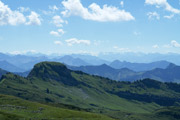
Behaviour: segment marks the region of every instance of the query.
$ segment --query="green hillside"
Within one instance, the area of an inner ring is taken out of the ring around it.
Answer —
[[[49,119],[58,120],[112,120],[114,119],[103,115],[86,112],[83,110],[69,110],[70,108],[63,106],[56,105],[56,107],[53,107],[53,105],[47,105],[20,99],[16,97],[5,95],[0,95],[0,119],[3,120],[26,120],[33,119],[40,120],[44,119],[49,120]],[[121,112],[113,112],[109,112],[109,116],[114,116],[114,118],[117,114],[119,118],[120,116],[120,120],[169,120],[179,120],[180,118],[180,112],[179,114],[180,108],[178,107],[166,107],[168,108],[159,109],[152,113],[140,114],[129,113]],[[75,109],[77,108],[72,108]]]
[[[72,105],[87,111],[91,112],[104,114],[114,118],[123,119],[129,119],[129,117],[133,117],[138,118],[138,116],[144,117],[148,117],[154,115],[156,116],[155,111],[158,109],[162,109],[168,106],[179,106],[180,100],[180,85],[173,83],[163,83],[148,79],[137,81],[132,83],[128,82],[119,82],[111,80],[101,77],[89,75],[82,72],[68,70],[63,64],[54,62],[41,62],[43,63],[36,64],[31,72],[27,78],[24,78],[10,73],[3,75],[0,81],[0,94],[4,94],[16,96],[27,100],[34,101],[46,104],[54,104],[56,105],[61,104]]]
[[[102,115],[96,114],[80,111],[69,110],[67,109],[56,107],[46,105],[28,101],[20,99],[15,97],[4,95],[0,95],[0,119],[3,120],[11,120],[28,119],[26,120],[34,119],[39,120],[46,119],[59,119],[57,120],[61,119],[72,120],[70,119],[77,120],[112,120],[112,119]]]

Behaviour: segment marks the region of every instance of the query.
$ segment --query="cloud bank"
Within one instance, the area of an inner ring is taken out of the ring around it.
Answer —
[[[158,7],[162,7],[166,10],[175,14],[180,14],[180,10],[172,7],[167,1],[168,0],[145,0],[145,4],[152,5],[156,5]]]
[[[75,44],[79,44],[90,45],[92,43],[88,40],[79,40],[76,38],[72,38],[64,41],[66,42],[68,46],[73,46]]]
[[[89,8],[84,7],[81,2],[80,0],[64,0],[62,3],[65,9],[65,11],[61,12],[64,16],[79,16],[86,20],[90,20],[102,22],[108,22],[125,21],[129,21],[134,20],[136,19],[132,16],[130,12],[126,12],[125,10],[121,10],[116,7],[112,6],[105,5],[101,8],[98,4],[94,3],[93,3],[87,7]]]
[[[23,9],[21,7],[20,11],[16,10],[14,11],[9,8],[7,4],[6,6],[3,2],[0,1],[0,23],[1,27],[3,25],[10,25],[14,26],[19,24],[32,25],[41,25],[41,21],[38,14],[36,12],[32,11],[30,15],[26,17],[22,12],[25,12],[21,10]],[[27,19],[29,19],[28,23],[27,20]]]

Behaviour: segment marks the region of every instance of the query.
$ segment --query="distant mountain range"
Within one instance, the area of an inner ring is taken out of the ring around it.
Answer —
[[[53,59],[53,61],[60,62],[68,65],[75,66],[73,65],[78,66],[90,65],[90,64],[79,58],[75,58],[71,56],[67,55],[62,57],[61,57],[58,59]]]
[[[130,69],[134,71],[144,71],[151,70],[155,68],[165,68],[168,66],[169,62],[165,61],[154,62],[150,63],[139,63],[140,61],[138,63],[126,62],[127,61],[121,62],[124,59],[119,59],[117,55],[117,59],[116,59],[112,62],[102,59],[101,57],[89,55],[73,54],[72,55],[56,56],[51,57],[53,56],[42,55],[40,54],[32,56],[28,55],[13,55],[0,53],[0,68],[12,72],[24,72],[28,71],[32,69],[34,65],[40,62],[47,61],[52,61],[64,63],[64,64],[72,66],[96,66],[104,64],[106,64],[112,67],[117,69],[126,68]],[[136,59],[136,57],[134,56],[135,58],[133,59]]]
[[[170,63],[171,62],[164,61],[160,61],[149,63],[137,63],[125,62],[127,61],[122,62],[118,60],[116,60],[114,61],[108,65],[116,69],[127,68],[132,70],[135,71],[139,72],[140,71],[144,71],[151,70],[157,68],[166,68]]]
[[[69,69],[74,70],[82,71],[89,74],[94,75],[96,75],[119,81],[134,81],[142,79],[149,78],[157,80],[164,82],[180,82],[180,66],[176,66],[176,65],[171,63],[164,69],[160,68],[156,68],[152,70],[141,72],[136,72],[131,70],[127,68],[117,69],[115,69],[105,64],[98,66],[86,66],[76,67],[68,66]]]
[[[145,72],[141,75],[138,76],[142,78],[142,79],[145,78],[150,78],[155,79],[160,81],[169,82],[176,82],[180,83],[180,66],[176,66],[175,64],[171,64],[165,69],[157,68],[150,71]]]
[[[81,67],[71,66],[67,65],[68,68],[72,70],[81,71],[92,75],[96,75],[108,78],[113,80],[122,81],[134,81],[146,78],[149,78],[157,80],[164,82],[180,82],[180,67],[174,64],[170,63],[169,64],[165,69],[161,68],[154,68],[156,69],[146,71],[138,72],[131,70],[128,68],[124,68],[118,69],[112,68],[112,67],[105,64],[104,64],[97,66],[79,66]],[[18,72],[8,71],[13,73],[21,76],[24,77],[28,76],[28,75],[30,72],[30,70],[23,72]],[[6,73],[5,70],[2,70],[0,72],[0,76]],[[143,68],[143,65],[148,66],[152,64],[144,64],[143,62],[142,66]],[[161,63],[160,61],[158,62],[154,62],[153,65],[157,65],[155,64],[157,63],[160,63],[161,66]],[[169,63],[165,61],[162,61],[162,64],[167,63]],[[137,66],[141,66],[140,62],[139,64],[138,62]],[[132,64],[137,65],[134,63],[129,63]],[[128,65],[130,64],[126,64],[124,65]],[[159,64],[157,64],[158,67]],[[8,65],[10,64],[5,64]],[[150,67],[152,68],[151,65]],[[126,61],[125,63],[127,63]],[[6,70],[7,71],[9,70]]]
[[[69,55],[73,57],[73,58],[77,58],[82,59],[82,60],[87,62],[88,63],[90,64],[88,65],[98,65],[105,64],[109,64],[112,62],[103,59],[97,56],[87,55],[75,54],[71,54],[73,55]]]
[[[155,79],[160,81],[164,81],[179,82],[179,79],[178,72],[175,72],[178,66],[172,69],[169,69],[168,65],[169,67],[170,62],[164,61],[160,61],[149,63],[133,63],[124,61],[122,62],[118,60],[111,62],[101,59],[99,57],[87,55],[80,55],[76,54],[68,55],[52,58],[48,58],[48,56],[33,56],[17,55],[11,56],[13,55],[3,54],[1,52],[0,57],[0,68],[6,71],[14,73],[21,76],[26,77],[29,73],[29,72],[33,67],[36,64],[43,61],[54,61],[63,63],[67,65],[70,69],[82,71],[89,74],[103,76],[101,77],[106,77],[114,80],[123,81],[134,81],[140,79],[146,78],[150,78]]]
[[[23,72],[24,70],[6,61],[0,61],[0,68],[10,72]]]
[[[42,56],[38,56],[20,55],[12,55],[0,53],[0,68],[1,68],[8,71],[13,72],[24,72],[32,69],[34,65],[40,62],[47,61],[54,61],[63,63],[68,65],[75,66],[92,65],[99,65],[105,63],[107,63],[108,62],[97,57],[88,55],[89,56],[79,55],[79,57],[75,55],[69,55],[59,56],[55,56],[53,57],[44,55]],[[79,58],[82,57],[83,59]]]
[[[93,75],[95,75],[109,78],[110,79],[121,81],[122,78],[129,76],[133,74],[135,74],[137,73],[127,68],[117,69],[115,69],[105,64],[102,65],[98,66],[82,66],[78,67],[68,66],[69,69],[74,70],[80,71]]]
[[[14,73],[21,76],[26,77],[29,73],[29,72],[33,67],[36,64],[43,61],[51,61],[60,62],[65,64],[71,68],[69,69],[82,71],[89,74],[103,76],[101,77],[106,77],[114,80],[123,81],[134,81],[139,79],[148,78],[156,79],[157,80],[162,81],[179,82],[178,70],[178,66],[175,65],[176,67],[170,69],[170,65],[172,68],[172,64],[169,62],[162,60],[164,61],[158,61],[150,63],[135,63],[117,60],[110,62],[102,59],[96,56],[75,54],[62,56],[57,56],[53,58],[46,56],[36,56],[16,55],[12,55],[0,53],[0,68],[6,71]],[[173,56],[178,57],[178,55],[176,54],[172,54]],[[139,54],[139,56],[144,56],[144,54]],[[151,57],[154,54],[150,54]],[[135,55],[133,59],[136,59]],[[131,54],[134,55],[136,54]]]
[[[7,71],[0,69],[0,79],[1,77],[1,76],[7,73]]]
[[[122,53],[116,53],[110,52],[112,53],[101,53],[97,56],[100,58],[108,61],[120,60],[121,61],[126,61],[134,63],[150,63],[156,61],[161,61],[163,60],[168,61],[175,64],[180,65],[180,54],[176,53],[163,53],[165,54],[157,53],[136,53],[132,52]]]

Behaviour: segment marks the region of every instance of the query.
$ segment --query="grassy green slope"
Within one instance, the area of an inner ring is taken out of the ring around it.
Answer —
[[[37,120],[44,119],[59,119],[57,120],[63,119],[72,120],[70,119],[77,120],[75,119],[80,120],[113,120],[110,118],[102,115],[96,114],[80,111],[75,111],[61,108],[57,107],[47,106],[49,105],[40,104],[35,102],[31,102],[14,97],[5,95],[0,95],[0,119],[7,120],[23,119],[39,119]]]
[[[160,107],[159,105],[152,103],[144,103],[137,101],[132,100],[128,100],[121,98],[114,94],[107,93],[104,89],[105,86],[109,87],[108,83],[104,83],[99,86],[98,87],[99,82],[103,81],[103,77],[102,79],[94,77],[84,74],[80,75],[72,72],[72,76],[74,76],[74,78],[78,77],[84,80],[83,85],[81,84],[77,86],[68,86],[53,80],[49,82],[47,81],[40,80],[34,77],[31,81],[18,76],[12,74],[8,74],[2,79],[1,83],[0,92],[3,93],[20,97],[29,100],[41,102],[45,103],[46,102],[60,103],[74,105],[82,108],[89,109],[92,111],[100,112],[102,110],[107,109],[111,109],[121,111],[133,112],[142,113],[152,112],[154,110]],[[77,78],[76,80],[81,83],[81,80]],[[49,91],[49,93],[47,93],[47,88]],[[87,83],[90,81],[91,79],[91,83]],[[111,87],[106,89],[111,89],[112,85]],[[102,89],[101,85],[102,86],[104,86]]]
[[[112,120],[114,119],[103,115],[85,112],[83,111],[78,111],[70,110],[58,107],[58,106],[55,107],[34,102],[32,102],[24,100],[11,96],[5,95],[1,95],[0,93],[0,119],[3,120],[21,120],[28,119],[26,120],[33,119],[38,119],[36,120],[44,119],[65,120],[63,119],[70,120]],[[179,120],[180,118],[180,108],[178,107],[166,107],[168,108],[159,109],[151,113],[142,114],[136,113],[130,113],[114,111],[109,111],[106,114],[112,117],[120,118],[120,120],[169,120]]]
[[[154,111],[153,113],[147,114],[130,114],[128,115],[124,118],[121,120],[180,120],[180,107],[166,107],[168,108],[164,108]]]

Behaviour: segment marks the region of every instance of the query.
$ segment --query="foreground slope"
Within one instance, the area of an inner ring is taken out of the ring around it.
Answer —
[[[51,106],[28,101],[20,99],[15,97],[4,95],[0,95],[0,119],[3,120],[10,120],[29,119],[34,119],[38,120],[47,119],[59,119],[57,120],[63,119],[72,120],[70,119],[77,120],[75,119],[88,120],[113,120],[110,118],[102,115],[96,114],[80,111],[70,110],[63,108],[55,107]]]
[[[133,115],[140,114],[150,114],[154,111],[158,109],[162,108],[166,106],[179,106],[180,100],[180,85],[173,83],[163,83],[148,79],[137,81],[132,83],[128,82],[119,82],[107,79],[102,77],[89,75],[82,72],[76,71],[72,71],[66,68],[66,66],[62,64],[54,62],[41,62],[43,63],[36,64],[31,72],[27,78],[20,77],[20,76],[9,73],[3,76],[0,80],[0,94],[6,94],[20,97],[27,100],[36,101],[43,103],[63,104],[67,104],[76,106],[87,110],[87,111],[105,114],[117,118],[124,118],[129,114]]]
[[[5,95],[1,95],[0,93],[0,119],[3,120],[12,120],[28,119],[26,120],[32,119],[36,119],[40,120],[45,119],[64,120],[114,120],[114,119],[103,115],[86,112],[83,110],[79,109],[77,110],[73,105],[70,111],[70,105],[68,109],[67,106],[57,105],[55,106],[57,107],[53,107],[53,104],[51,104],[47,105],[20,99],[16,97]],[[178,107],[166,107],[168,108],[164,108],[156,110],[155,112],[143,114],[138,114],[121,112],[115,111],[118,114],[114,114],[114,112],[109,112],[109,116],[114,117],[117,115],[120,116],[120,120],[153,120],[179,120],[180,118],[180,108]]]

